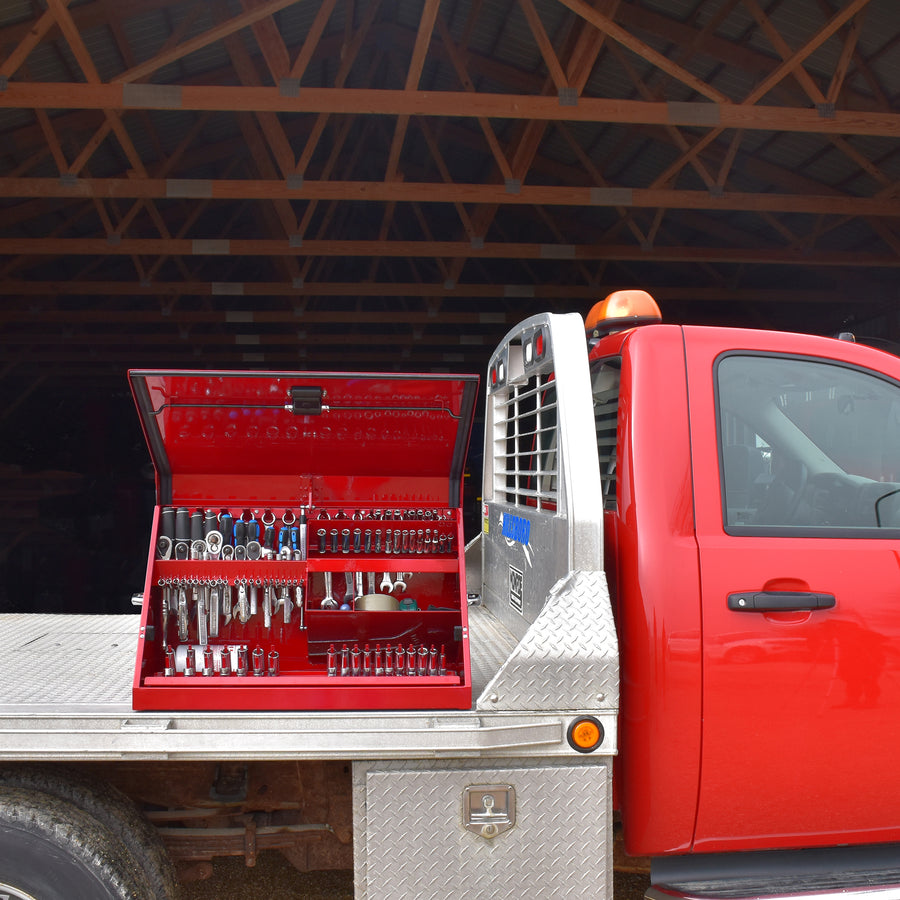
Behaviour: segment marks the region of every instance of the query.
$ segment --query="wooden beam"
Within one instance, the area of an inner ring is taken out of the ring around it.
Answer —
[[[35,166],[43,161],[50,153],[49,147],[45,146],[33,151],[9,172],[7,177],[22,177]]]
[[[46,110],[35,110],[35,115],[49,147],[58,171],[61,176],[68,171],[69,167],[62,148],[53,129],[52,124]]]
[[[53,13],[57,23],[71,51],[89,84],[96,86],[101,84],[100,76],[77,28],[67,8],[68,0],[48,0],[49,11]],[[124,153],[137,174],[141,176],[146,174],[140,157],[121,121],[121,114],[116,110],[104,108],[104,114]]]
[[[510,146],[511,163],[509,176],[503,171],[504,179],[508,180],[511,186],[523,184],[537,156],[538,151],[547,129],[547,122],[532,119],[522,125]],[[606,41],[606,34],[602,32],[591,34],[584,28],[578,30],[574,43],[568,55],[566,79],[574,90],[577,103],[593,67]],[[498,205],[481,205],[473,217],[473,227],[476,237],[483,238],[494,222],[499,209]],[[595,5],[600,4],[607,14],[613,14],[618,8],[620,0],[594,0]],[[450,280],[457,281],[460,277],[466,261],[458,261],[450,267]],[[550,94],[553,81],[545,79],[540,87],[541,95]],[[562,95],[557,91],[560,101]]]
[[[289,77],[294,78],[301,82],[311,60],[329,19],[336,4],[336,0],[323,0],[317,12],[313,22],[307,34],[302,47],[289,71]]]
[[[68,169],[68,174],[77,175],[82,171],[93,154],[106,138],[112,129],[112,118],[108,115],[104,115],[103,122]],[[200,10],[200,2],[193,4],[188,12],[163,44],[163,50],[178,43],[184,32],[191,28]],[[114,20],[110,25],[124,59],[130,64],[133,55],[127,43],[120,20]],[[148,131],[154,136],[157,147],[159,142],[152,129],[152,125],[148,123],[149,112],[145,110],[141,113],[145,117],[144,124]],[[67,133],[77,131],[74,127],[70,128],[68,122],[62,121]],[[108,0],[101,0],[106,4]]]
[[[273,80],[277,83],[289,74],[290,68],[290,55],[274,20],[271,16],[252,23],[251,29],[265,60]],[[241,0],[242,8],[246,11],[259,7],[265,0]]]
[[[380,5],[380,0],[372,0],[368,8],[366,16],[354,35],[345,48],[335,80],[335,88],[339,90],[343,88],[359,52],[369,32]],[[327,125],[331,116],[330,111],[320,111],[296,164],[295,174],[302,176],[304,175],[323,132]],[[370,73],[374,71],[377,64],[381,57],[381,53],[375,53]]]
[[[628,124],[667,125],[828,134],[849,134],[900,137],[900,113],[837,110],[826,118],[816,109],[735,104],[650,102],[580,96],[576,106],[561,106],[557,97],[439,91],[405,91],[355,88],[305,88],[295,97],[283,95],[278,88],[218,85],[142,85],[133,93],[118,83],[100,84],[33,82],[10,82],[0,96],[0,108],[59,109],[180,109],[184,110],[385,115],[413,115],[469,118],[483,116],[508,119],[597,122]]]
[[[857,21],[861,12],[852,22],[827,95],[823,93],[804,67],[800,66],[793,71],[793,75],[809,98],[816,104],[833,104],[841,85],[858,39]],[[791,48],[759,5],[756,0],[742,0],[783,60],[790,60],[794,56]],[[881,171],[841,135],[828,135],[830,142],[857,166],[883,185],[891,184],[889,177]],[[900,243],[895,235],[878,222],[869,222],[872,228],[895,252],[900,253]],[[810,247],[814,245],[816,239],[830,229],[820,221],[804,246]],[[777,225],[772,217],[766,220],[772,225]],[[841,217],[842,224],[846,217]]]
[[[569,86],[567,78],[532,0],[519,0],[519,4],[524,13],[533,37],[539,49],[550,76],[557,90],[561,91]]]
[[[19,43],[9,56],[0,65],[0,75],[9,78],[21,67],[34,48],[43,41],[49,31],[57,25],[56,19],[53,11],[48,8],[39,18],[29,30],[19,38]],[[65,6],[69,4],[70,0],[63,0]]]
[[[265,137],[265,142],[275,161],[282,177],[287,178],[294,170],[295,161],[291,144],[277,115],[270,112],[258,112],[254,115]],[[261,85],[259,74],[242,41],[235,35],[229,35],[222,41],[233,64],[235,72],[242,85],[256,87]],[[268,177],[269,167],[261,162],[257,152],[254,156],[258,168],[263,177]],[[216,3],[215,10],[220,10],[220,6]]]
[[[67,8],[67,0],[48,0],[49,8],[53,13],[58,25],[89,84],[100,84],[100,76],[77,28]],[[147,173],[140,156],[121,120],[122,116],[119,111],[104,109],[104,115],[130,163],[138,177],[146,177]],[[150,218],[164,240],[169,240],[171,236],[162,217],[152,201],[144,203]],[[113,227],[99,198],[96,198],[98,212],[106,230],[108,239],[113,238]],[[144,274],[142,265],[136,254],[133,254],[135,267],[139,277],[143,278]],[[189,275],[181,259],[175,262],[185,275]]]
[[[443,46],[450,59],[452,65],[460,82],[466,91],[473,94],[477,93],[475,85],[468,73],[463,57],[456,46],[448,29],[442,17],[438,16],[437,23]],[[479,117],[477,120],[496,164],[504,179],[513,179],[512,170],[505,156],[490,122],[487,117]],[[421,116],[421,121],[425,123],[425,119]]]
[[[236,347],[248,352],[255,347],[300,346],[313,345],[346,348],[348,337],[346,332],[330,333],[320,329],[313,333],[298,333],[295,322],[295,328],[269,332],[238,327],[228,331],[191,329],[190,334],[180,343],[196,347],[225,348]],[[83,330],[71,330],[71,323],[57,330],[44,329],[41,335],[41,343],[46,347],[82,348],[94,346],[106,348],[119,347],[166,347],[170,350],[180,342],[173,340],[173,332],[188,323],[180,319],[165,331],[142,331],[136,334],[112,333],[101,328],[87,328]],[[473,327],[473,333],[464,337],[458,331],[441,328],[429,334],[420,328],[421,335],[416,337],[415,344],[435,348],[454,348],[459,346],[492,348],[488,336],[476,333]],[[409,324],[396,317],[392,321],[378,320],[376,324],[396,326],[390,329],[367,328],[367,336],[370,342],[377,343],[380,348],[408,346],[414,342],[410,328],[395,327]],[[5,335],[3,342],[10,346],[34,345],[35,335],[27,331]],[[469,317],[469,324],[473,326],[477,323],[476,317]]]
[[[590,157],[572,135],[570,129],[563,123],[556,123],[556,128],[560,132],[579,161],[584,170],[594,181],[598,187],[608,187],[608,184]],[[615,208],[621,220],[629,229],[640,244],[646,242],[646,236],[634,219],[627,208],[619,206]]]
[[[276,282],[243,285],[195,282],[162,282],[152,285],[140,285],[134,282],[11,282],[20,297],[40,297],[27,303],[8,297],[0,308],[3,321],[44,323],[47,313],[57,311],[56,297],[98,295],[126,304],[120,308],[85,307],[65,311],[74,321],[119,323],[171,320],[165,304],[174,296],[219,297],[218,287],[247,287],[247,293],[226,292],[234,305],[236,296],[246,297],[243,307],[195,309],[185,307],[178,316],[188,322],[219,322],[240,327],[256,324],[297,324],[300,319],[307,322],[333,322],[343,306],[332,306],[329,298],[351,298],[378,301],[379,307],[361,313],[360,325],[386,317],[386,321],[435,321],[428,308],[417,308],[410,300],[434,298],[460,302],[468,308],[477,300],[479,309],[453,313],[454,305],[447,307],[450,325],[459,321],[503,322],[501,302],[520,303],[527,300],[542,304],[591,302],[618,288],[614,285],[526,285],[464,284],[448,290],[442,283],[370,283],[310,282],[302,292],[290,285]],[[653,287],[655,298],[702,301],[717,299],[811,303],[847,302],[846,293],[837,290],[767,289],[738,291],[723,287]],[[295,304],[298,300],[316,298],[322,301],[316,308],[306,307],[300,314],[296,305],[278,309],[258,305],[254,297],[278,297]],[[59,295],[41,294],[34,285],[53,291],[59,288]],[[401,307],[388,305],[399,298],[407,302]],[[153,305],[148,309],[138,298],[149,298]],[[633,282],[618,287],[634,287]]]
[[[99,128],[95,132],[91,138],[82,149],[78,156],[68,168],[61,171],[61,174],[79,175],[85,167],[87,163],[112,130],[111,122],[109,118],[105,117]]]
[[[165,177],[181,158],[188,146],[192,144],[194,140],[207,123],[209,113],[200,116],[188,131],[183,135],[181,140],[171,155],[163,161],[161,165],[157,166],[154,172],[155,177]],[[130,208],[118,223],[118,234],[125,234],[136,216],[145,205],[145,201],[139,199]]]
[[[55,21],[51,21],[48,28],[41,28],[41,19],[36,20],[26,20],[0,28],[0,47],[19,43],[26,38],[40,31],[39,43],[48,40],[53,40],[57,36]],[[88,2],[78,4],[72,11],[74,19],[80,31],[86,31],[106,24],[108,17],[107,0],[88,0]],[[121,16],[128,17],[156,11],[183,3],[183,0],[116,0],[116,10]]]
[[[738,106],[742,110],[757,108],[756,104],[789,74],[802,67],[803,61],[824,43],[850,19],[866,6],[869,0],[853,0],[847,6],[835,13],[825,26],[762,81]],[[728,126],[717,122],[714,128],[696,143],[690,151],[685,154],[654,181],[654,187],[665,184],[687,164],[715,141]],[[828,134],[855,133],[850,131],[843,132],[822,128],[819,133]],[[830,113],[821,108],[815,111],[822,118],[829,117]],[[781,131],[790,131],[794,129],[778,127],[772,130]]]
[[[616,15],[617,22],[632,30],[649,34],[679,47],[690,47],[701,32],[696,25],[633,3],[623,3]],[[756,79],[765,78],[772,70],[772,56],[756,49],[747,40],[730,40],[715,34],[706,34],[703,38],[703,53],[718,64],[739,69]],[[858,109],[875,109],[880,105],[869,96],[859,91],[850,89],[847,96],[850,101],[846,106]],[[825,16],[830,16],[834,10],[830,0],[819,0]],[[886,112],[889,105],[880,107]]]
[[[849,24],[842,49],[841,55],[836,66],[826,94],[826,102],[836,104],[841,94],[850,65],[855,55],[861,31],[861,24],[860,19],[865,15],[861,13]]]
[[[429,346],[420,347],[407,336],[401,341],[405,351],[402,355],[392,348],[388,351],[362,338],[351,347],[346,336],[340,354],[341,360],[353,360],[351,368],[358,367],[361,362],[378,369],[397,369],[414,363],[417,370],[444,371],[450,366],[469,370],[475,366],[475,355],[486,363],[491,348],[480,345],[474,349],[459,345],[441,352]],[[263,364],[285,370],[309,367],[311,361],[316,360],[315,368],[334,368],[335,349],[327,345],[320,346],[316,335],[301,343],[289,350],[280,352],[251,345],[237,345],[232,349],[217,347],[209,352],[216,367],[242,367],[248,364]],[[103,349],[103,366],[108,374],[113,366],[122,372],[131,367],[152,367],[182,368],[204,344],[186,337],[181,343],[167,342],[168,351],[152,345],[121,343],[118,347],[110,346]],[[98,364],[79,346],[68,352],[55,346],[43,352],[37,350],[28,357],[28,366],[44,370],[50,365],[66,365],[66,378],[78,374],[81,368],[93,369]],[[195,359],[201,366],[205,360]]]
[[[699,94],[718,104],[726,104],[731,102],[729,98],[689,72],[676,64],[641,40],[611,19],[592,7],[584,0],[558,0],[587,22],[606,34],[612,39],[643,58],[678,81],[693,89]]]
[[[405,92],[417,90],[423,69],[428,48],[431,40],[440,0],[425,0],[423,7],[416,39],[409,68],[407,73],[404,90]],[[397,119],[389,149],[385,180],[390,181],[397,179],[399,160],[409,121],[409,115],[401,114]]]
[[[769,91],[785,77],[795,71],[813,53],[847,22],[868,4],[871,0],[851,0],[833,15],[831,19],[809,40],[790,57],[779,66],[752,91],[748,97],[744,99],[743,104],[754,104],[764,97]]]
[[[647,101],[651,101],[655,99],[650,89],[645,83],[624,52],[621,48],[613,45],[610,50],[634,84],[639,94]],[[690,150],[691,145],[675,126],[666,126],[665,131],[680,152],[685,153]],[[692,157],[690,163],[709,190],[714,187],[715,181],[700,159]]]
[[[328,157],[322,170],[322,178],[328,181],[335,167],[352,128],[352,120],[346,118],[336,130],[336,134]],[[301,240],[304,238],[315,214],[318,202],[314,200],[307,203],[305,212],[298,226],[298,234]],[[361,151],[361,147],[357,146],[351,158],[357,156]],[[369,129],[363,128],[364,133]]]
[[[512,193],[503,185],[470,183],[342,181],[334,180],[316,181],[304,180],[302,186],[295,188],[280,180],[241,179],[195,180],[147,178],[80,179],[67,183],[55,178],[0,178],[0,196],[8,198],[66,198],[70,199],[111,198],[244,200],[336,200],[382,202],[413,202],[527,205],[539,204],[603,208],[614,207],[697,209],[716,211],[749,211],[894,217],[900,216],[893,190],[869,198],[837,193],[817,195],[726,191],[720,195],[705,191],[552,185],[523,185]]]
[[[10,323],[46,323],[47,313],[58,311],[57,297],[96,296],[115,297],[122,306],[82,307],[76,310],[66,309],[66,317],[77,322],[118,324],[173,321],[159,305],[147,309],[140,298],[165,301],[179,295],[236,300],[239,296],[247,299],[243,308],[187,308],[179,312],[178,319],[190,323],[219,323],[240,328],[257,325],[335,322],[336,310],[325,303],[321,308],[305,308],[300,317],[292,303],[304,298],[368,298],[380,305],[364,307],[354,318],[356,325],[382,321],[435,324],[434,316],[425,308],[385,305],[398,298],[409,300],[432,298],[463,302],[469,307],[472,301],[484,301],[479,310],[460,310],[453,304],[446,306],[440,324],[474,323],[486,325],[517,321],[514,312],[506,316],[497,301],[520,303],[528,300],[541,305],[576,302],[577,308],[617,289],[634,287],[630,284],[605,283],[602,288],[589,284],[481,284],[407,283],[307,282],[302,289],[285,282],[159,282],[144,285],[133,281],[9,281],[10,290],[0,307],[2,319]],[[853,302],[846,292],[837,288],[769,288],[739,289],[723,287],[660,285],[651,290],[658,301],[837,304]],[[277,297],[288,301],[286,308],[272,309],[255,302],[257,297]],[[39,299],[21,303],[11,295]]]
[[[445,184],[452,184],[452,177],[444,159],[438,142],[427,119],[421,118],[417,120],[434,162]],[[454,206],[469,240],[476,236],[471,219],[463,203],[458,201]]]
[[[829,250],[807,254],[788,248],[767,248],[655,246],[651,248],[603,243],[565,245],[515,242],[489,242],[476,249],[469,242],[421,241],[308,240],[298,247],[285,240],[258,239],[196,240],[171,238],[107,240],[100,238],[0,238],[0,255],[55,256],[118,256],[138,254],[201,257],[311,256],[316,257],[436,257],[489,260],[494,259],[541,260],[552,261],[606,259],[695,263],[699,261],[763,263],[814,266],[856,266],[899,267],[900,257],[893,254]]]
[[[115,77],[112,82],[122,84],[132,82],[151,74],[164,66],[176,61],[223,38],[270,16],[276,12],[303,0],[267,0],[261,4],[209,29],[205,32],[174,47],[166,50]]]
[[[718,175],[716,181],[716,187],[723,192],[729,175],[744,137],[744,130],[736,130],[733,134],[727,150],[720,166]]]

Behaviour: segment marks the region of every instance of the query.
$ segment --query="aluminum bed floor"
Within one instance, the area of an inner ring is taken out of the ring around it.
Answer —
[[[139,615],[90,615],[0,614],[0,760],[209,759],[224,757],[231,759],[408,759],[566,755],[565,720],[557,714],[460,711],[344,712],[134,712],[131,695]],[[478,695],[518,643],[487,609],[475,605],[468,611],[474,699]]]

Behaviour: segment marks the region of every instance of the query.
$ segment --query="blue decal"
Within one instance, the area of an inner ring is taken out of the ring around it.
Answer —
[[[526,545],[529,543],[530,535],[531,522],[523,517],[515,516],[507,513],[503,514],[502,529],[503,536],[513,541]]]

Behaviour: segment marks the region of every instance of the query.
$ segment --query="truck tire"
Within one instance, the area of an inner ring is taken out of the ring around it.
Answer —
[[[0,785],[0,892],[9,893],[12,900],[141,900],[152,896],[149,886],[130,858],[121,852],[122,842],[86,813],[68,802],[44,793]]]
[[[0,769],[0,784],[27,790],[36,790],[66,801],[84,811],[114,835],[118,835],[123,841],[125,853],[131,857],[135,866],[143,872],[153,892],[150,896],[155,900],[177,900],[180,894],[176,872],[158,832],[124,793],[106,782],[92,778],[79,770],[56,766],[11,766]]]

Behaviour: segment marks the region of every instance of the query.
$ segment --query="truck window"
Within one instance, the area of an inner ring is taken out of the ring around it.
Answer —
[[[788,528],[793,535],[862,534],[873,529],[897,529],[900,525],[900,384],[847,365],[804,358],[742,354],[720,357],[716,369],[720,469],[725,529],[732,534]]]
[[[497,498],[511,504],[555,511],[558,501],[556,434],[557,412],[556,387],[551,374],[535,375],[524,383],[511,385],[507,401],[498,403],[499,408],[505,415],[505,451],[504,455],[505,489]]]
[[[591,374],[595,426],[600,470],[601,485],[605,509],[614,509],[616,505],[616,450],[618,405],[621,363],[618,358],[594,363]]]

